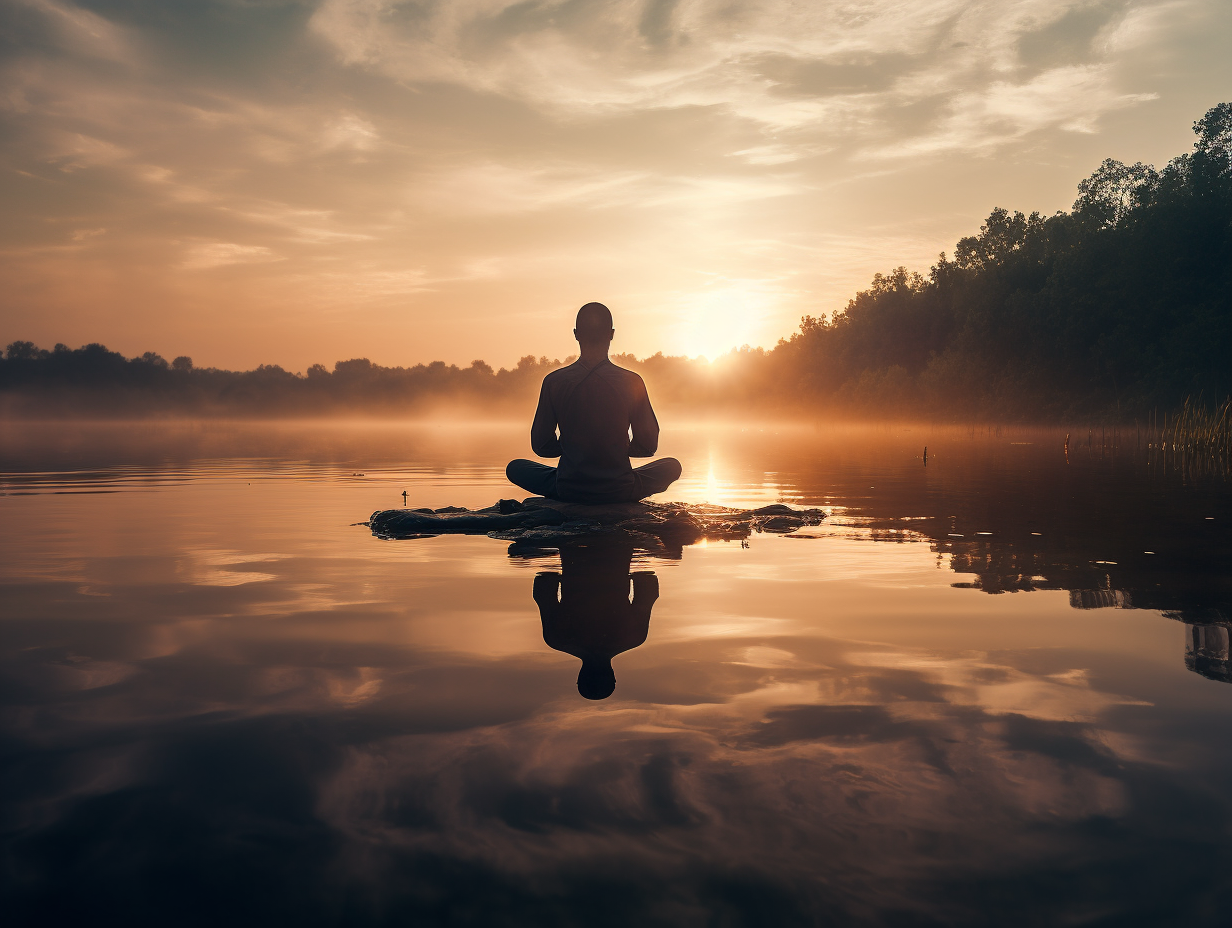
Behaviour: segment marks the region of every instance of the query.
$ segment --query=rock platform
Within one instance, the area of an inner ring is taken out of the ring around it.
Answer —
[[[796,509],[779,503],[752,509],[739,509],[701,504],[639,502],[596,505],[567,503],[535,496],[524,500],[502,500],[492,506],[474,511],[455,506],[438,509],[393,509],[374,512],[367,523],[375,536],[388,539],[422,538],[445,534],[487,535],[501,540],[534,545],[547,545],[598,534],[623,533],[638,541],[679,546],[706,539],[739,540],[758,532],[788,534],[800,528],[820,524],[827,514],[818,509]]]

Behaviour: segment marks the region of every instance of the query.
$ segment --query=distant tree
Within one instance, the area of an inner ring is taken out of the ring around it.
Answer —
[[[1129,166],[1113,159],[1106,159],[1090,177],[1080,182],[1078,186],[1079,195],[1072,208],[1074,212],[1088,219],[1098,227],[1107,228],[1116,226],[1145,201],[1158,182],[1159,175],[1152,166],[1139,163]]]
[[[364,379],[372,373],[373,367],[372,363],[367,357],[335,362],[333,375],[342,379],[355,380]]]
[[[6,359],[12,361],[27,361],[34,360],[47,353],[40,350],[33,342],[25,341],[14,341],[7,346],[6,351]]]
[[[1200,119],[1195,122],[1193,128],[1199,139],[1195,146],[1196,150],[1213,159],[1222,160],[1227,168],[1232,168],[1232,103],[1226,102],[1213,107]]]
[[[1006,263],[1014,253],[1040,238],[1044,233],[1046,219],[1037,212],[1026,215],[1021,212],[1012,213],[1002,208],[995,208],[982,226],[979,235],[961,238],[956,245],[954,263],[958,268],[973,270],[983,270]]]

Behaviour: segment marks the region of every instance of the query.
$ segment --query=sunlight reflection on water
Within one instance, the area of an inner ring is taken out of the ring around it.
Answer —
[[[682,429],[663,448],[686,466],[668,498],[750,506],[785,500],[826,507],[832,518],[800,534],[689,546],[677,557],[631,546],[520,555],[486,536],[380,541],[358,522],[391,505],[482,506],[514,493],[503,480],[503,461],[525,452],[523,430],[228,426],[45,430],[7,426],[0,466],[3,727],[6,758],[5,901],[11,911],[78,920],[95,904],[142,921],[177,920],[191,894],[196,921],[461,924],[640,924],[987,923],[991,905],[1010,923],[1059,923],[1096,910],[1120,924],[1216,924],[1228,895],[1229,799],[1228,721],[1229,540],[1219,527],[1232,513],[1227,486],[1155,482],[1131,458],[1064,461],[1045,433],[976,441],[954,430]],[[616,693],[598,702],[578,695],[579,658],[613,662]]]

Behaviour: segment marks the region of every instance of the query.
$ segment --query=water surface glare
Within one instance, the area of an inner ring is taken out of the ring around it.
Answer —
[[[1232,612],[1232,490],[1158,467],[1130,441],[1062,448],[1063,433],[926,427],[668,427],[661,452],[681,459],[686,475],[666,498],[736,505],[781,501],[827,509],[827,523],[795,534],[655,551],[611,541],[525,553],[485,536],[379,541],[361,524],[373,510],[403,505],[480,507],[516,493],[503,479],[505,461],[528,453],[522,425],[147,424],[114,426],[0,424],[0,705],[3,904],[8,924],[565,926],[1024,925],[1226,925],[1232,905],[1232,691],[1228,649]],[[578,694],[579,655],[612,659],[616,691],[604,700]]]

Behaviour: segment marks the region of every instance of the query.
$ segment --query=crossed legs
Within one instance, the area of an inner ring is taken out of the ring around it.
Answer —
[[[682,470],[679,461],[673,458],[662,458],[633,469],[635,486],[633,499],[590,500],[586,502],[629,502],[639,500],[664,491],[681,476]],[[506,475],[511,483],[534,494],[558,500],[556,489],[557,468],[524,459],[517,459],[507,464]]]

